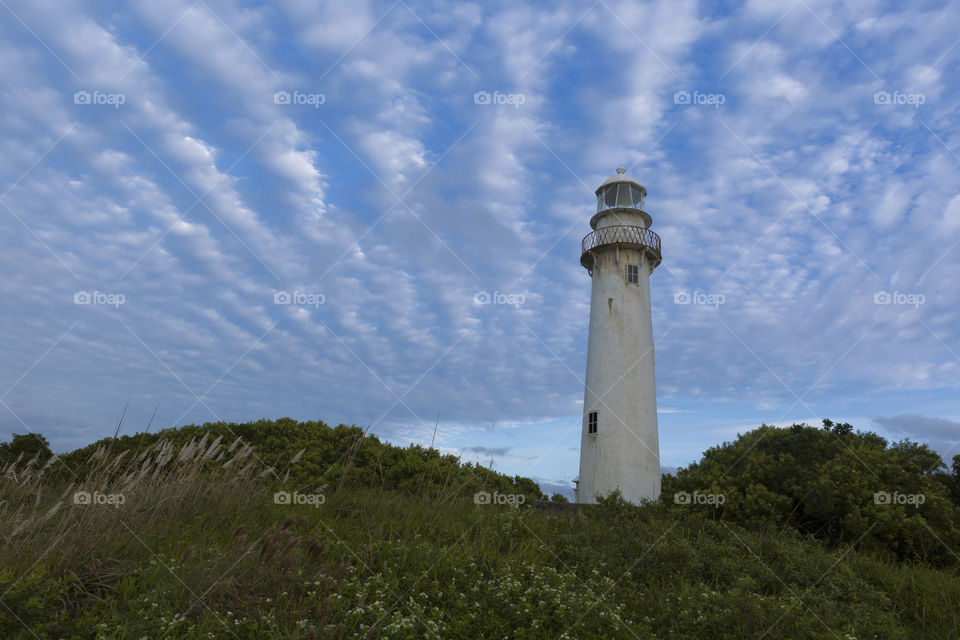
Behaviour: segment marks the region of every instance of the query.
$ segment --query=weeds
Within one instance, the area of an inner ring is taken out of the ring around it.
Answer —
[[[323,481],[334,489],[315,504],[276,504],[275,489],[308,490],[291,482],[310,450],[267,463],[249,441],[210,433],[183,440],[160,438],[128,447],[102,445],[87,451],[76,475],[60,467],[62,460],[19,459],[0,469],[0,637],[53,639],[198,638],[522,638],[657,637],[724,638],[765,637],[955,638],[960,600],[959,572],[888,561],[853,549],[833,550],[789,530],[744,527],[656,504],[638,508],[613,498],[566,518],[532,509],[474,503],[468,475],[445,467],[442,458],[425,456],[404,490],[356,473],[373,467],[381,480],[397,472],[364,456],[364,445],[353,439],[337,463],[341,476]],[[270,467],[283,469],[287,485]]]

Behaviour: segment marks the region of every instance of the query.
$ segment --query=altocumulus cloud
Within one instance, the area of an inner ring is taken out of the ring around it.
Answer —
[[[534,2],[450,3],[363,1],[263,5],[140,1],[128,4],[10,0],[0,27],[0,103],[7,117],[0,121],[0,331],[0,435],[39,429],[62,450],[108,434],[128,396],[130,428],[144,427],[157,402],[159,424],[290,416],[362,424],[389,440],[430,444],[438,411],[437,447],[502,457],[503,470],[565,483],[576,474],[590,279],[577,262],[596,187],[621,162],[647,186],[654,229],[663,237],[664,261],[652,279],[658,387],[664,464],[684,464],[736,425],[883,414],[888,425],[945,447],[960,415],[954,401],[960,379],[960,289],[960,198],[957,194],[958,15],[947,2],[907,9],[862,2],[749,3],[729,12],[689,1],[558,3],[547,11]],[[920,400],[932,418],[905,417]],[[480,293],[504,300],[523,304],[477,303]]]

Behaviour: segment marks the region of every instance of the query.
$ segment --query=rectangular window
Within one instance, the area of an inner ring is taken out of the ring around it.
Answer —
[[[627,264],[627,283],[632,284],[639,284],[639,265]]]
[[[594,411],[588,413],[588,434],[597,434],[598,412]]]

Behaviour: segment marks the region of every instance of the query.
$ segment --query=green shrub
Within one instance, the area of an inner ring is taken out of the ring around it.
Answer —
[[[444,468],[444,457],[421,448],[381,449],[348,426],[319,432],[344,447],[313,459],[338,461],[341,477],[324,475],[324,499],[305,504],[275,500],[275,490],[298,491],[295,469],[305,436],[285,447],[282,437],[296,433],[296,424],[269,423],[271,453],[263,455],[199,427],[148,438],[102,442],[71,460],[84,475],[61,477],[56,465],[0,476],[0,638],[95,640],[162,638],[170,640],[388,638],[719,638],[951,638],[960,627],[960,572],[878,556],[854,543],[835,550],[785,520],[750,520],[788,496],[751,477],[743,524],[718,515],[730,506],[684,508],[669,501],[632,505],[616,493],[580,510],[524,508],[474,502],[473,487],[531,490],[532,480],[499,476],[488,469],[451,466],[430,481],[434,468]],[[117,504],[76,503],[72,498],[78,490],[124,493]],[[374,465],[394,454],[404,473]],[[792,432],[817,443],[815,436],[800,429]],[[281,474],[264,473],[280,459]],[[709,486],[725,488],[725,477]]]
[[[957,562],[956,550],[960,548],[960,509],[952,497],[950,487],[942,479],[942,459],[925,445],[904,441],[889,445],[883,438],[871,432],[854,432],[852,426],[825,421],[823,430],[799,424],[786,429],[764,426],[739,436],[737,440],[707,450],[700,461],[664,477],[662,501],[679,509],[693,509],[709,515],[753,527],[790,527],[838,546],[856,543],[862,548],[904,559],[916,559],[950,566]],[[722,496],[722,503],[697,502],[696,496]],[[690,504],[674,504],[681,493],[695,497]]]

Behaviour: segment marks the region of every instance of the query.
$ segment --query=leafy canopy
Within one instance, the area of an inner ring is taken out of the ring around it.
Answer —
[[[835,544],[853,545],[900,557],[941,563],[957,563],[956,550],[960,548],[960,512],[956,492],[960,460],[954,459],[953,473],[947,473],[941,457],[927,446],[906,440],[891,444],[873,432],[855,431],[851,425],[824,420],[823,429],[797,423],[786,429],[765,425],[706,451],[700,461],[664,477],[662,501],[684,509],[698,509],[722,519],[735,521],[750,527],[789,527]],[[723,500],[696,499],[702,495],[723,495]]]

